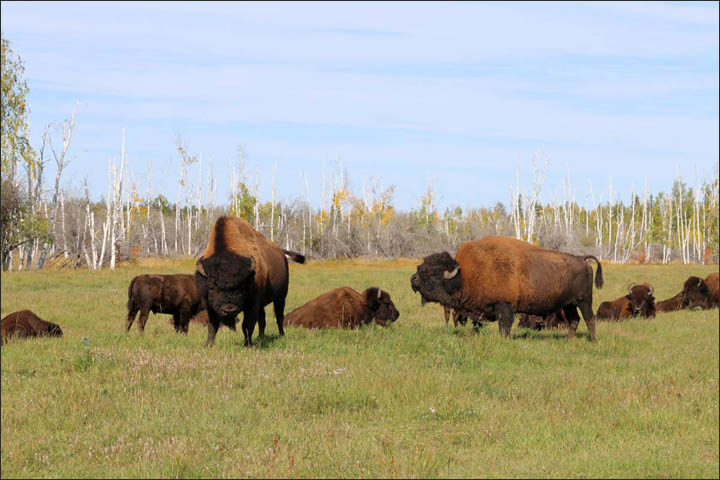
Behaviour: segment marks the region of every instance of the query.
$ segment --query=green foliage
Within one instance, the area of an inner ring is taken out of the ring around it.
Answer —
[[[188,336],[174,334],[168,315],[151,315],[144,336],[123,333],[127,287],[132,276],[149,271],[147,265],[104,271],[51,271],[2,274],[1,316],[31,305],[36,314],[63,327],[63,338],[13,340],[1,350],[2,477],[123,477],[313,477],[413,478],[417,477],[592,478],[718,477],[718,311],[678,312],[618,323],[600,322],[597,344],[587,342],[584,322],[578,329],[579,338],[567,341],[564,331],[535,332],[514,326],[509,340],[500,337],[493,322],[474,335],[469,327],[446,327],[438,304],[422,306],[407,282],[418,261],[365,262],[356,260],[291,264],[287,312],[333,287],[344,285],[360,290],[375,284],[389,291],[402,316],[390,328],[366,327],[352,331],[322,331],[288,327],[284,338],[278,337],[271,307],[267,309],[267,340],[255,348],[242,348],[242,333],[221,328],[214,349],[203,349],[207,329],[192,322]],[[603,264],[605,288],[593,291],[595,310],[600,302],[621,296],[630,281],[650,280],[659,300],[675,295],[689,274],[705,276],[717,267],[692,265],[622,266]],[[154,264],[152,271],[159,273],[189,273],[194,262]]]
[[[43,217],[32,213],[28,202],[19,188],[14,186],[9,180],[3,180],[0,192],[0,256],[4,270],[6,266],[4,261],[9,253],[19,246],[37,239],[46,240],[51,239],[48,235],[48,221]]]
[[[252,224],[254,221],[254,207],[257,199],[252,195],[247,187],[244,183],[239,183],[238,188],[235,199],[230,198],[229,214],[240,217]]]
[[[8,40],[3,37],[1,41],[2,101],[1,144],[2,152],[2,178],[9,179],[13,173],[14,166],[18,161],[28,164],[32,172],[36,157],[35,153],[30,146],[28,138],[27,118],[28,108],[26,97],[28,92],[27,84],[23,76],[24,68],[21,58],[14,53]]]

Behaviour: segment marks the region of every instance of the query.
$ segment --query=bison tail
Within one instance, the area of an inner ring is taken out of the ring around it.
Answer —
[[[304,264],[306,260],[305,256],[293,251],[285,250],[283,249],[284,254],[292,260],[298,263],[303,264]]]
[[[594,260],[597,264],[597,268],[595,278],[595,284],[596,288],[601,289],[603,286],[604,282],[602,274],[602,267],[600,261],[596,257],[591,255],[584,256],[584,260],[590,259]]]

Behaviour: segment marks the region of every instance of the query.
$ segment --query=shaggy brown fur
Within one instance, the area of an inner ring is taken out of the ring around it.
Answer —
[[[654,298],[652,294],[654,288],[649,283],[644,282],[639,285],[631,283],[628,287],[628,295],[624,296],[612,301],[608,301],[601,303],[598,309],[597,316],[600,319],[604,319],[623,320],[632,317],[639,316],[647,318],[651,318],[655,316],[655,307]]]
[[[284,250],[268,240],[244,220],[237,217],[220,217],[214,225],[207,248],[196,264],[195,280],[199,293],[208,312],[208,338],[205,346],[213,346],[218,327],[222,324],[234,326],[238,313],[244,312],[242,327],[246,345],[251,345],[255,323],[259,324],[260,336],[264,336],[265,322],[264,306],[273,303],[280,335],[284,335],[283,323],[285,300],[287,294],[289,277],[286,256],[299,263],[304,263],[305,257],[297,253]]]
[[[709,309],[718,307],[718,296],[720,292],[720,288],[718,280],[718,273],[713,273],[704,279],[698,277],[692,276],[687,279],[683,288],[683,304],[686,308],[691,309],[696,308]]]
[[[376,287],[368,288],[361,294],[349,287],[340,287],[325,293],[294,310],[285,317],[286,326],[301,326],[307,328],[334,328],[353,329],[370,323],[374,319],[380,326],[386,326],[398,319],[399,313],[387,292]]]
[[[47,336],[62,336],[63,334],[59,325],[45,321],[40,318],[30,310],[22,310],[9,314],[0,320],[0,334],[3,344],[7,342],[9,338],[14,336],[22,338],[24,337]]]
[[[485,315],[488,320],[498,317],[501,334],[509,335],[515,312],[544,315],[563,308],[570,323],[568,337],[574,337],[579,320],[577,308],[581,309],[589,330],[591,340],[595,340],[595,324],[592,309],[592,269],[586,262],[587,258],[595,260],[598,266],[595,278],[596,288],[602,287],[602,270],[599,262],[594,256],[579,256],[547,250],[509,237],[488,236],[481,240],[465,242],[460,247],[454,260],[447,252],[427,256],[411,278],[411,285],[414,291],[420,292],[424,301],[435,301],[466,314]]]
[[[655,303],[656,312],[667,312],[680,310],[684,308],[682,301],[683,296],[683,292],[679,292],[679,293],[672,297],[668,299]]]
[[[145,274],[134,277],[131,281],[128,290],[128,315],[126,319],[126,332],[129,331],[139,311],[140,315],[137,326],[142,335],[151,310],[155,314],[169,314],[173,316],[173,324],[176,331],[187,334],[190,318],[198,313],[201,308],[201,300],[196,287],[193,275],[187,274],[161,275],[149,274]]]

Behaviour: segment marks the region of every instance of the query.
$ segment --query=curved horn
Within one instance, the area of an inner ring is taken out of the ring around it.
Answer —
[[[380,299],[381,297],[382,289],[381,291],[380,287],[376,287],[378,288],[378,292],[377,299]]]
[[[652,285],[648,283],[646,283],[647,285],[650,289],[649,295],[653,295],[654,289]]]
[[[203,277],[207,278],[207,276],[202,265],[201,260],[203,259],[199,259],[196,264],[197,270]]]
[[[457,274],[459,270],[459,267],[457,267],[451,272],[445,271],[443,275],[444,277],[444,279],[448,280],[454,278]]]
[[[698,278],[698,281],[697,286],[700,287],[702,285],[703,281],[701,278]]]
[[[627,287],[628,293],[632,293],[631,289],[635,284],[635,282],[631,282]]]

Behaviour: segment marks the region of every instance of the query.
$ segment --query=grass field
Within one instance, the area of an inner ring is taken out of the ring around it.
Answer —
[[[268,336],[262,345],[244,349],[242,333],[220,329],[214,349],[203,349],[208,330],[193,322],[188,337],[175,334],[166,315],[151,315],[144,336],[124,332],[128,282],[136,274],[193,272],[194,262],[152,262],[107,271],[52,271],[2,274],[2,315],[27,307],[46,320],[62,325],[63,338],[14,341],[2,347],[2,428],[1,477],[627,477],[719,477],[718,436],[718,310],[671,313],[619,323],[599,322],[597,344],[589,343],[583,321],[577,339],[566,340],[564,331],[539,332],[513,327],[510,339],[500,338],[495,322],[474,335],[470,327],[446,328],[439,305],[422,306],[408,283],[418,261],[330,261],[291,266],[287,312],[333,287],[348,285],[358,290],[377,285],[389,291],[402,316],[390,328],[371,327],[353,331],[310,331],[288,327],[286,337],[278,338],[272,309],[268,307]],[[718,266],[619,266],[604,264],[605,288],[594,291],[594,311],[600,302],[623,295],[628,282],[651,281],[658,301],[676,294],[689,275],[706,276]]]

